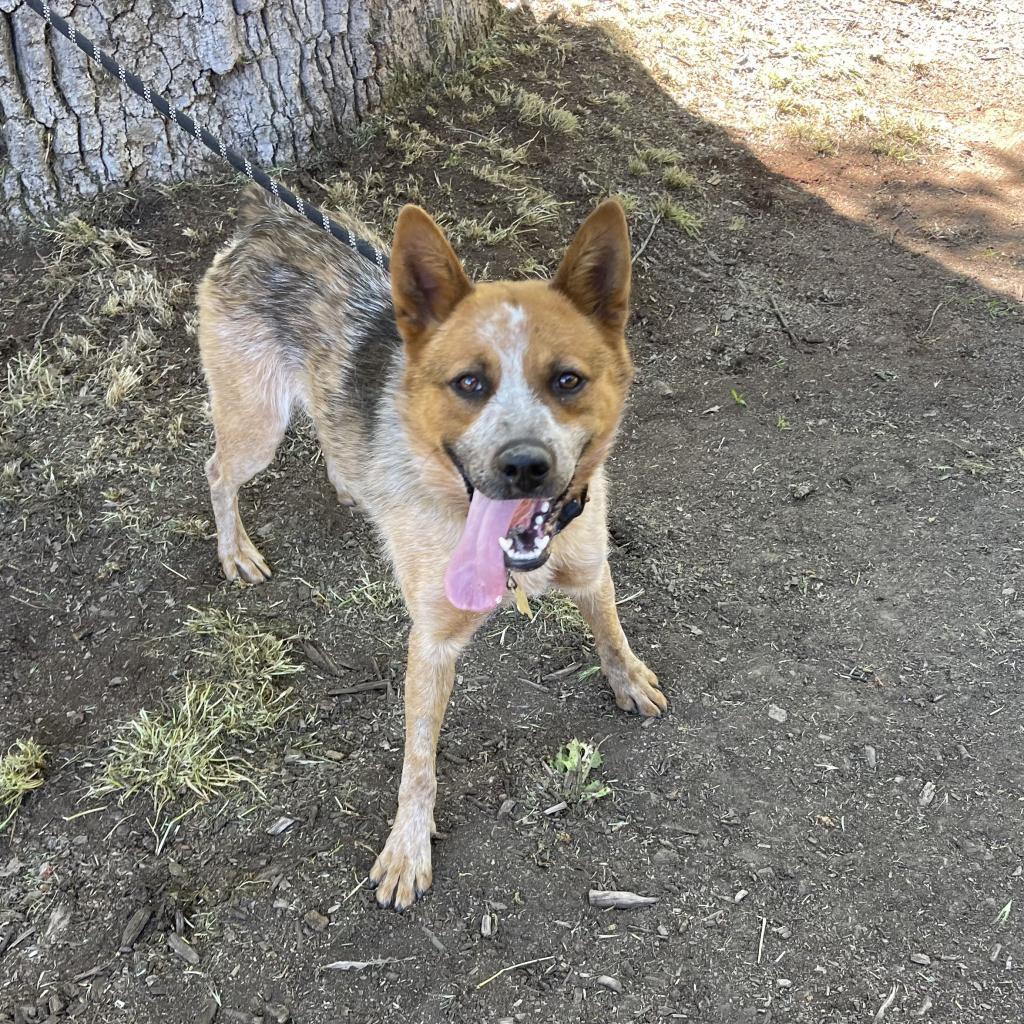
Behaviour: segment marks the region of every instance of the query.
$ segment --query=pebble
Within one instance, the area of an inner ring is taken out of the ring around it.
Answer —
[[[928,807],[934,799],[936,790],[935,784],[929,780],[923,787],[920,793],[918,803],[923,808]]]
[[[768,717],[772,720],[779,724],[784,724],[788,718],[788,712],[782,708],[775,704],[771,704],[768,709]]]
[[[865,745],[863,748],[864,758],[869,768],[873,771],[876,769],[877,763],[877,756],[875,748],[869,745]]]
[[[497,928],[497,919],[495,915],[486,912],[481,919],[480,929],[482,937],[487,938],[491,938],[496,934]]]
[[[790,989],[792,986],[792,981],[787,978],[777,978],[776,983],[777,987],[781,989]]]
[[[603,975],[596,978],[597,984],[617,994],[621,994],[623,989],[621,984],[616,978],[609,976]]]
[[[914,963],[923,966],[930,966],[932,962],[930,956],[922,952],[917,952],[910,954],[909,959]]]
[[[326,930],[330,923],[329,917],[312,908],[305,914],[303,920],[311,929],[317,932],[322,932]]]

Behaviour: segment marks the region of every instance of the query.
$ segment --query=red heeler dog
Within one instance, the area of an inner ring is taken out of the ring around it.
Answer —
[[[237,490],[270,463],[296,406],[311,416],[338,499],[366,510],[384,542],[412,618],[405,683],[405,750],[395,823],[370,873],[379,903],[405,909],[432,884],[436,743],[455,677],[456,659],[483,621],[518,588],[530,596],[555,586],[574,599],[593,633],[604,674],[621,709],[657,716],[668,705],[654,675],[633,652],[620,625],[607,558],[606,483],[603,466],[618,427],[633,369],[625,338],[631,280],[630,240],[622,208],[611,200],[598,206],[575,235],[553,279],[473,284],[439,227],[421,208],[406,205],[399,215],[392,246],[390,275],[255,190],[246,193],[236,238],[216,257],[199,290],[201,356],[209,387],[216,446],[207,466],[221,564],[228,579],[260,584],[271,571],[241,523]]]

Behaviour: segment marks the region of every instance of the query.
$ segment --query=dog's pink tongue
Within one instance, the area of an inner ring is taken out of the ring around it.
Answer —
[[[466,524],[461,539],[452,556],[445,575],[445,591],[449,601],[457,608],[468,611],[480,612],[493,610],[505,594],[507,578],[503,552],[497,541],[508,533],[513,518],[521,503],[517,500],[501,501],[488,498],[476,489],[471,502]]]

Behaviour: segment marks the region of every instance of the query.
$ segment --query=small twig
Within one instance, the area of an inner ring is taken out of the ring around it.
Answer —
[[[873,1020],[876,1022],[883,1020],[885,1014],[895,999],[898,989],[897,983],[894,983],[891,991],[883,1002],[874,1016]]]
[[[767,921],[766,917],[762,917],[761,922],[760,935],[757,954],[757,962],[759,965],[762,961],[763,949]]]
[[[483,981],[476,985],[476,989],[478,990],[505,974],[517,969],[548,961],[554,960],[555,956],[547,956],[511,965],[498,971]]]
[[[70,287],[61,294],[52,306],[43,321],[35,336],[38,340],[44,334],[56,312],[62,307],[71,290]]]
[[[662,214],[658,213],[655,217],[654,221],[650,230],[644,241],[632,257],[632,264],[636,262],[645,250],[653,235],[658,224],[662,218]]]
[[[384,690],[388,688],[388,684],[386,680],[380,679],[372,679],[349,687],[332,689],[327,691],[328,696],[338,696],[351,695],[366,692]]]
[[[783,330],[789,338],[792,344],[798,344],[798,339],[788,324],[781,311],[773,295],[768,297],[773,311]]]
[[[317,644],[307,641],[303,641],[301,646],[308,660],[323,671],[331,675],[342,676],[341,668],[351,671],[353,666],[345,662],[340,662],[330,656]]]
[[[928,325],[921,336],[923,338],[929,334],[933,325],[938,312],[942,307],[944,303],[943,302],[939,302],[932,312]]]

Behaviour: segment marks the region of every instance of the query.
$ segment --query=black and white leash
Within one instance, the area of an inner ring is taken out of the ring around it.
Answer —
[[[66,20],[53,12],[48,0],[22,0],[27,6],[46,21],[48,25],[77,46],[125,86],[152,106],[164,117],[175,121],[179,127],[288,206],[366,258],[374,262],[383,272],[388,270],[388,258],[382,251],[334,221],[324,212],[280,184],[248,159],[229,148],[222,141],[151,89],[148,85],[102,50],[94,42],[71,27]]]

